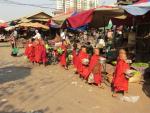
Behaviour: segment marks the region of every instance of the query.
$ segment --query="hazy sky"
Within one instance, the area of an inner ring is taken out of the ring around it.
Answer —
[[[54,5],[52,4],[56,1],[54,0],[10,0],[6,1],[8,0],[0,0],[0,19],[6,20],[7,21],[18,18],[24,16],[32,14],[39,11],[44,11],[50,14],[50,12],[54,10]],[[33,6],[20,5],[8,4],[8,1],[15,1],[18,2],[26,4],[30,4],[39,5],[43,7],[47,7],[46,8],[32,7]],[[113,4],[111,3],[117,0],[100,0],[100,2],[106,5],[109,4]],[[50,8],[47,8],[48,7]]]

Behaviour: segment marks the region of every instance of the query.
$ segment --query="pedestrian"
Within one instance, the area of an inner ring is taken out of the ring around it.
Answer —
[[[129,64],[127,62],[127,58],[126,51],[124,49],[120,49],[122,50],[119,50],[119,55],[118,57],[116,66],[113,79],[113,91],[114,91],[112,96],[115,97],[116,97],[118,92],[122,92],[124,96],[125,92],[129,91],[128,90],[128,80],[125,75],[126,71],[130,69]]]

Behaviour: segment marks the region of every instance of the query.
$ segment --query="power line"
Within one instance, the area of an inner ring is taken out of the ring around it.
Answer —
[[[22,6],[31,6],[31,7],[45,8],[45,9],[56,9],[56,8],[50,8],[50,7],[48,7],[48,5],[54,5],[54,4],[40,4],[40,5],[37,5],[37,4],[27,4],[27,3],[21,3],[21,2],[12,1],[12,0],[0,0],[0,1],[2,1],[3,4],[22,5]],[[46,6],[47,5],[47,6]]]

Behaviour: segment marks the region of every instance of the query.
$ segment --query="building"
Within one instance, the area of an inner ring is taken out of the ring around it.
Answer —
[[[54,4],[56,5],[56,10],[60,10],[64,12],[67,12],[75,10],[87,10],[93,8],[97,8],[95,7],[99,6],[99,0],[55,0]]]

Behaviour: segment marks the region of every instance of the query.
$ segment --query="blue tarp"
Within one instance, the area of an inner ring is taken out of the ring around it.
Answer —
[[[122,8],[128,12],[129,13],[135,16],[145,15],[146,13],[150,11],[150,7],[141,7],[130,5],[126,6],[121,6],[121,8]]]

